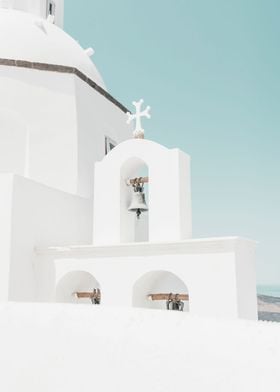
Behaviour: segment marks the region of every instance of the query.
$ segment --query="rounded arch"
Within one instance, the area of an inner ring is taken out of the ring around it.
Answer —
[[[90,304],[92,303],[90,298],[78,298],[75,293],[79,292],[88,293],[92,293],[95,288],[101,290],[101,286],[95,277],[90,273],[86,271],[72,271],[65,274],[58,282],[56,286],[56,302],[71,303],[86,304]]]
[[[157,270],[148,272],[138,278],[133,287],[133,298],[132,302],[134,307],[139,307],[157,309],[167,309],[166,300],[153,300],[150,295],[161,294],[185,294],[189,297],[189,291],[187,286],[184,281],[172,272],[164,270]],[[184,301],[184,310],[185,312],[189,311],[189,299]]]
[[[130,156],[132,157],[127,158],[122,164],[120,168],[121,176],[123,179],[127,179],[129,177],[133,177],[137,174],[143,170],[143,167],[148,167],[148,163],[144,160],[140,158],[135,156]]]
[[[103,161],[107,163],[110,161],[119,162],[120,166],[121,166],[130,159],[135,159],[136,156],[139,161],[145,162],[149,166],[153,164],[159,160],[154,157],[165,157],[172,151],[164,146],[156,142],[146,139],[130,139],[124,141],[111,150],[110,153],[104,156]]]
[[[131,139],[121,143],[117,146],[99,162],[95,166],[94,193],[94,216],[93,241],[95,245],[114,244],[128,242],[133,242],[133,225],[127,217],[127,210],[121,200],[122,190],[129,188],[126,183],[127,178],[131,171],[127,166],[138,167],[143,161],[148,166],[149,174],[149,233],[148,240],[153,242],[176,241],[191,237],[191,212],[189,156],[176,149],[168,149],[148,140],[140,139]],[[120,176],[121,171],[126,179]]]

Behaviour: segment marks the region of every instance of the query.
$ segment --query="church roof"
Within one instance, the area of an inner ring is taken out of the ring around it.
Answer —
[[[54,64],[76,68],[101,87],[106,89],[102,78],[96,67],[84,50],[76,41],[61,29],[53,24],[34,15],[20,11],[5,9],[0,9],[0,58],[6,59],[19,60],[50,64]]]

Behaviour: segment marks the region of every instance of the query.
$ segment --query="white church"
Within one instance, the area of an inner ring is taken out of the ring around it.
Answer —
[[[198,316],[257,320],[257,308],[255,261],[255,241],[236,237],[192,238],[191,177],[190,156],[178,149],[169,149],[149,139],[149,133],[144,134],[142,118],[150,116],[150,107],[145,108],[143,100],[134,103],[131,112],[110,93],[92,60],[93,48],[83,48],[63,30],[64,0],[0,0],[0,262],[0,302],[88,304],[88,312],[94,307],[128,307],[183,311]]]

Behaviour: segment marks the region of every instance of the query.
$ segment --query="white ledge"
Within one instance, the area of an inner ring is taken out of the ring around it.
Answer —
[[[202,238],[179,241],[167,242],[149,242],[127,243],[104,245],[100,246],[94,245],[57,246],[44,248],[40,247],[35,247],[35,253],[38,255],[62,256],[73,257],[78,256],[105,257],[109,257],[132,256],[171,254],[184,254],[207,253],[221,253],[234,252],[238,247],[248,246],[253,249],[256,245],[255,241],[249,239],[238,237],[214,237],[212,238]]]

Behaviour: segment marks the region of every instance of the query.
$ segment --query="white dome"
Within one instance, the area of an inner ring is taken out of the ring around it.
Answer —
[[[67,66],[76,68],[104,89],[106,88],[102,79],[96,67],[80,45],[71,37],[61,29],[53,24],[34,15],[20,11],[5,9],[0,9],[0,58],[5,59],[20,60],[43,63]]]

